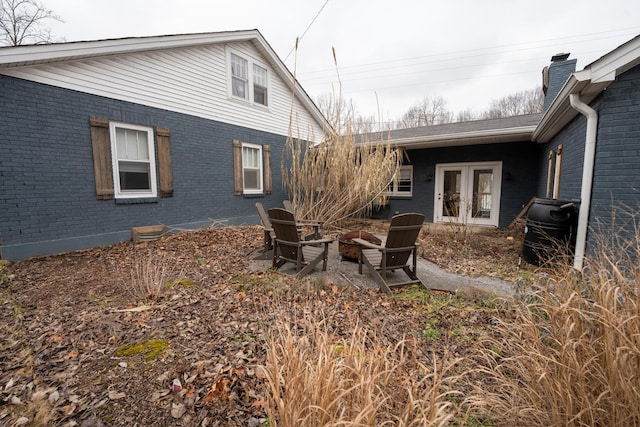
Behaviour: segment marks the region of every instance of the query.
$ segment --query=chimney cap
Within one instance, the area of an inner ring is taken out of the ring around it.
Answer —
[[[570,55],[570,53],[559,53],[552,56],[551,61],[552,62],[558,62],[566,60]]]

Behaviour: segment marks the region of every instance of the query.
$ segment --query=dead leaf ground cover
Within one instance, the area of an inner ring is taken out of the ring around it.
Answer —
[[[508,315],[510,310],[489,296],[431,293],[411,287],[390,297],[372,289],[352,289],[346,283],[314,280],[312,275],[302,280],[272,272],[250,272],[245,269],[249,253],[261,246],[262,230],[254,225],[181,232],[154,242],[135,244],[129,242],[102,248],[0,265],[0,425],[133,426],[195,425],[202,426],[262,425],[265,421],[265,381],[263,372],[270,329],[278,319],[296,325],[311,312],[324,314],[327,331],[337,337],[346,335],[355,322],[375,332],[380,340],[393,344],[405,339],[413,339],[424,361],[462,358],[458,369],[472,369],[477,362],[476,350],[486,336],[491,335],[497,318]],[[422,234],[422,255],[449,270],[472,275],[495,275],[511,280],[523,272],[517,268],[520,239],[507,239],[509,233],[497,230],[493,233],[457,241],[452,235],[426,232]],[[139,267],[146,260],[154,260],[156,274],[162,266],[162,287],[142,290],[134,283],[150,272]]]

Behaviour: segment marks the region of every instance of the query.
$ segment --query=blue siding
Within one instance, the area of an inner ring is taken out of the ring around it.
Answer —
[[[445,163],[503,161],[503,176],[500,208],[499,227],[506,227],[522,209],[525,204],[535,195],[538,175],[536,162],[531,160],[538,157],[538,146],[531,142],[516,142],[495,144],[413,150],[409,150],[409,156],[414,167],[413,174],[413,195],[410,199],[392,198],[390,202],[392,212],[407,212],[411,211],[423,213],[426,221],[433,221],[434,213],[435,169],[436,164]]]
[[[279,205],[286,196],[283,191],[279,162],[286,137],[167,111],[63,89],[0,75],[0,254],[2,258],[13,259],[91,247],[129,239],[131,227],[160,224],[178,227],[190,227],[210,223],[212,219],[227,220],[226,224],[257,223],[255,199],[234,195],[232,141],[236,139],[257,144],[270,144],[272,149],[273,194],[261,199],[266,207]],[[101,116],[112,120],[148,126],[164,126],[170,128],[174,189],[173,198],[159,198],[155,203],[119,204],[112,200],[96,200],[89,121],[89,115]]]

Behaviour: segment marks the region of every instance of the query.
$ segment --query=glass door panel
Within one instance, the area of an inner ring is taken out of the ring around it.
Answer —
[[[449,222],[474,225],[489,225],[498,226],[499,220],[499,207],[501,184],[499,177],[503,174],[501,161],[492,163],[469,163],[436,165],[436,181],[434,211],[434,222]]]
[[[492,205],[492,193],[493,169],[475,169],[473,172],[473,184],[472,182],[473,193],[472,197],[473,199],[471,216],[474,218],[490,218]]]
[[[458,218],[460,215],[461,189],[462,181],[462,170],[450,170],[448,171],[444,171],[444,189],[442,199],[442,205],[441,207],[444,217],[453,217]]]

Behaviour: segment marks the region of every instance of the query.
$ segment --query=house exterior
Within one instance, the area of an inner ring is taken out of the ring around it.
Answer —
[[[161,224],[174,228],[195,228],[216,220],[226,224],[257,223],[256,197],[267,207],[279,205],[285,197],[278,163],[293,119],[293,128],[303,131],[297,138],[319,141],[327,122],[257,30],[139,38],[5,48],[0,48],[0,258],[15,259],[93,247],[131,239],[132,227]],[[544,113],[416,128],[362,136],[362,141],[389,140],[404,151],[403,166],[389,188],[390,212],[421,212],[430,223],[450,222],[498,227],[508,226],[535,197],[571,201],[579,209],[574,266],[581,270],[585,256],[596,247],[596,233],[622,222],[632,234],[637,223],[631,214],[640,204],[640,35],[578,71],[569,55],[556,55],[543,71]]]
[[[382,138],[405,150],[403,170],[389,191],[391,211],[415,211],[424,213],[426,218],[436,223],[452,222],[504,227],[509,224],[533,198],[556,199],[574,203],[578,211],[574,268],[581,269],[590,249],[596,250],[596,236],[616,225],[626,226],[629,233],[637,232],[637,220],[632,213],[640,208],[640,35],[610,52],[580,71],[575,71],[576,60],[564,55],[555,55],[550,65],[543,70],[543,86],[546,92],[544,113],[503,119],[475,121],[392,131],[384,135],[367,135],[365,139]]]
[[[100,246],[131,239],[132,228],[162,224],[174,229],[200,227],[216,220],[226,225],[256,222],[255,198],[267,206],[279,204],[284,198],[279,159],[290,128],[290,117],[301,139],[316,140],[322,136],[326,120],[257,30],[241,31],[108,40],[0,48],[0,258],[10,260]]]

